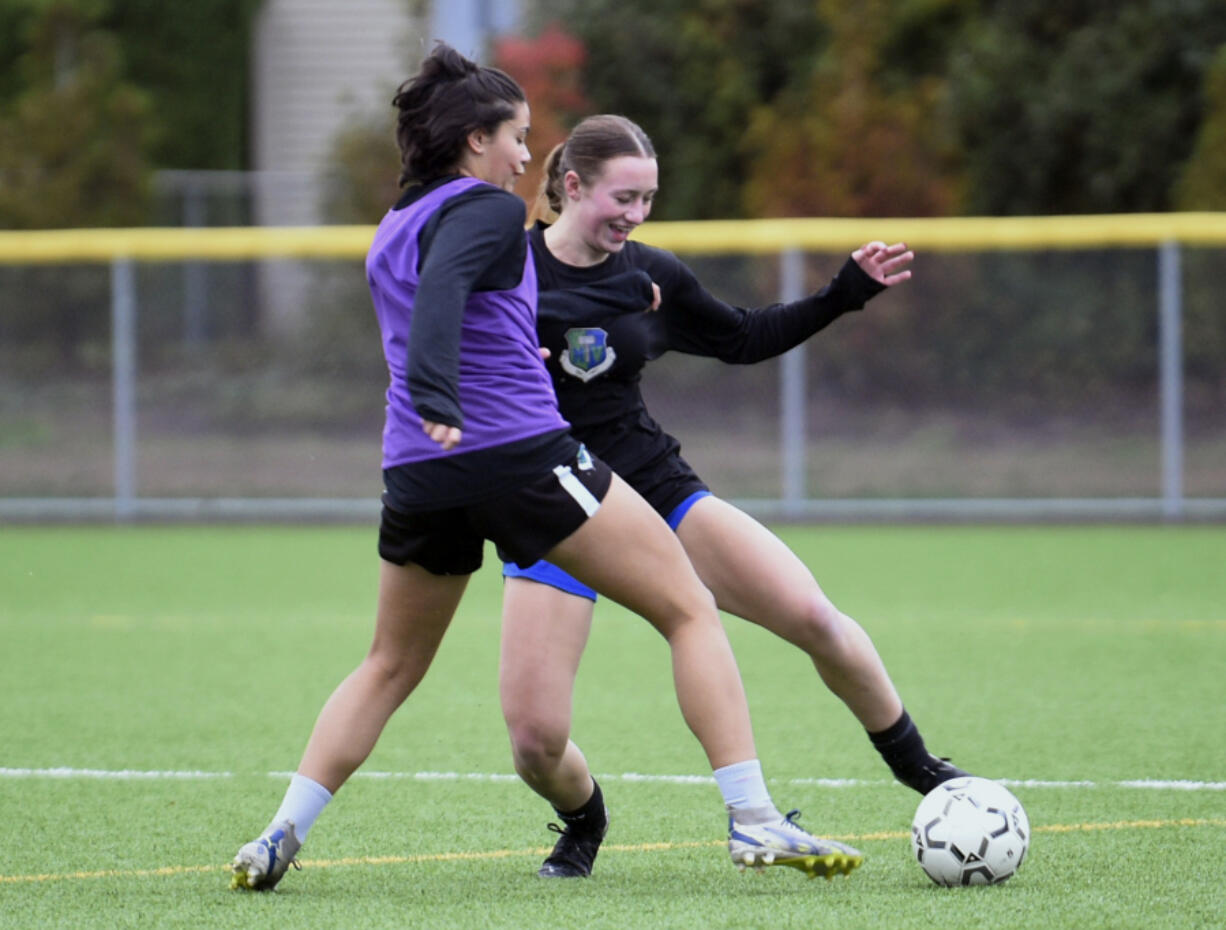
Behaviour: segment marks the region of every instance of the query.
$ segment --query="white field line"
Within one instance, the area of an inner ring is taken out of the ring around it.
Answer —
[[[202,780],[234,778],[241,774],[227,771],[177,770],[111,770],[67,767],[33,768],[0,767],[0,779],[94,779],[124,781],[155,780]],[[1073,788],[1115,788],[1169,791],[1226,791],[1226,781],[1209,781],[1141,779],[1113,781],[1011,779],[998,779],[1007,787],[1064,789]],[[450,772],[434,771],[405,772],[359,771],[352,777],[379,780],[454,781],[497,783],[518,781],[518,776],[506,773]],[[714,778],[708,775],[655,775],[629,772],[617,774],[597,774],[601,782],[614,782],[689,785],[714,785]],[[851,779],[817,778],[768,779],[769,783],[828,788],[876,787],[898,785],[889,779]],[[293,774],[287,770],[263,773],[268,778],[287,779]]]
[[[108,770],[64,767],[42,768],[8,768],[0,767],[0,778],[55,779],[96,779],[125,781],[130,780],[191,780],[224,779],[234,777],[232,772],[132,770]]]

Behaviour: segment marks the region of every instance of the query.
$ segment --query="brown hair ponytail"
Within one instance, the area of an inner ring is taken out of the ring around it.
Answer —
[[[531,207],[528,221],[531,226],[538,219],[548,222],[554,222],[565,207],[564,179],[567,173],[573,170],[584,184],[589,184],[599,178],[607,161],[620,156],[657,157],[649,136],[636,124],[622,115],[602,114],[586,118],[574,127],[565,142],[558,145],[547,156],[539,192]]]
[[[563,183],[565,172],[561,170],[562,156],[566,143],[556,144],[546,157],[539,189],[528,213],[527,224],[530,228],[539,220],[549,224],[555,222],[562,209],[562,201],[564,196]]]

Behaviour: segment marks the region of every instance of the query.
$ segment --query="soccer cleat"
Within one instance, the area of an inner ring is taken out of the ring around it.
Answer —
[[[948,758],[939,758],[929,755],[927,761],[918,767],[908,770],[894,770],[895,775],[901,783],[923,795],[927,794],[939,785],[954,778],[966,777],[971,774],[954,766]]]
[[[820,875],[830,879],[836,874],[848,874],[863,862],[863,856],[858,850],[841,843],[812,836],[796,823],[800,811],[793,810],[780,820],[774,820],[759,824],[740,824],[730,817],[729,834],[729,851],[733,862],[742,872],[749,866],[760,872],[764,867],[782,865],[799,869],[812,878]]]
[[[300,868],[294,857],[301,847],[292,821],[279,821],[271,826],[257,839],[242,846],[233,860],[231,888],[245,888],[253,890],[273,890],[291,864],[296,868]]]
[[[586,877],[591,874],[594,862],[603,838],[607,833],[609,822],[607,810],[603,810],[603,820],[598,824],[584,825],[585,829],[579,829],[576,823],[569,823],[565,829],[554,823],[548,824],[548,828],[560,836],[552,851],[538,871],[539,876],[547,878],[563,878]]]

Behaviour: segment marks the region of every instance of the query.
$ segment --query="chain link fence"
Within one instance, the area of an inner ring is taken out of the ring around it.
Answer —
[[[919,233],[913,281],[888,291],[783,358],[743,367],[670,353],[648,367],[643,384],[650,408],[713,490],[768,518],[1220,519],[1226,516],[1226,315],[1215,286],[1222,248],[1215,244],[960,248]],[[39,234],[0,234],[0,520],[237,518],[367,519],[376,512],[381,486],[379,451],[386,374],[360,259],[371,230],[332,227],[312,230],[213,230],[247,237],[226,247],[170,229],[90,248],[53,241],[31,258]],[[641,233],[680,251],[710,291],[742,307],[762,306],[825,284],[851,249],[764,246],[751,223],[715,247],[695,240],[693,224],[649,224]],[[881,221],[880,238],[893,238],[892,221]],[[854,243],[860,227],[838,233]]]

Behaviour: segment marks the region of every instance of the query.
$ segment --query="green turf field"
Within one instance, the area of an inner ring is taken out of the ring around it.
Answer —
[[[911,859],[907,829],[919,797],[892,782],[852,717],[822,688],[805,656],[741,621],[727,621],[754,712],[760,755],[778,805],[802,808],[804,826],[863,848],[867,863],[849,878],[811,881],[787,868],[740,875],[727,860],[719,794],[711,781],[667,777],[710,774],[675,705],[663,642],[645,623],[608,604],[601,607],[578,685],[575,736],[604,785],[613,825],[591,880],[545,883],[534,874],[550,840],[548,808],[513,778],[495,693],[500,583],[491,561],[477,576],[428,679],[395,718],[371,759],[318,822],[300,859],[274,895],[231,892],[225,864],[273,813],[322,701],[368,646],[376,570],[373,530],[349,528],[38,528],[0,527],[0,927],[787,928],[1222,927],[1226,916],[1226,528],[823,527],[782,529],[839,605],[868,628],[932,748],[981,774],[1011,780],[1035,830],[1030,856],[1018,876],[1003,886],[952,890],[934,887]]]

